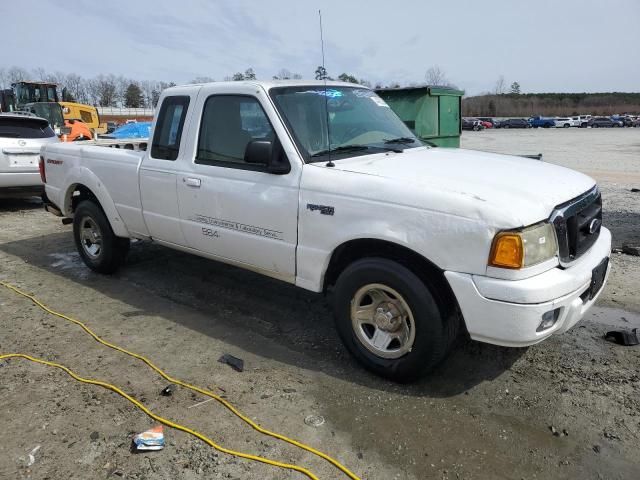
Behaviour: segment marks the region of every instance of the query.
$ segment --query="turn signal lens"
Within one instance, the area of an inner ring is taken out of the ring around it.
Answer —
[[[546,222],[542,222],[518,231],[499,232],[494,239],[488,265],[503,268],[518,269],[531,266],[549,260],[557,255],[558,246],[554,229],[552,225]]]
[[[490,257],[489,264],[496,267],[518,269],[523,266],[524,256],[524,251],[522,239],[520,235],[516,233],[503,232],[498,234],[494,239]]]

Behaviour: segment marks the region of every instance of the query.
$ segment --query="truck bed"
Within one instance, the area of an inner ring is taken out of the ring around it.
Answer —
[[[104,191],[106,198],[111,198],[115,209],[126,230],[146,234],[146,228],[143,221],[138,181],[138,171],[144,152],[123,149],[107,148],[102,146],[70,144],[52,144],[42,148],[41,153],[44,157],[47,180],[46,189],[49,198],[63,213],[68,211],[71,200],[70,195],[77,184],[87,185],[99,198]]]

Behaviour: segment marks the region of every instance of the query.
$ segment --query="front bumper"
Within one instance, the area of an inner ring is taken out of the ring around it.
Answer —
[[[611,234],[604,226],[596,243],[574,265],[564,269],[557,267],[535,276],[520,280],[507,280],[448,271],[445,275],[455,295],[462,312],[467,329],[472,339],[494,344],[513,347],[533,345],[547,338],[553,334],[565,332],[579,321],[593,304],[604,289],[604,284],[593,298],[589,299],[587,294],[591,283],[592,270],[600,264],[604,258],[609,258],[611,249]],[[560,308],[558,319],[553,326],[540,332],[536,331],[542,320],[542,314]],[[604,277],[606,283],[610,269],[610,264]]]

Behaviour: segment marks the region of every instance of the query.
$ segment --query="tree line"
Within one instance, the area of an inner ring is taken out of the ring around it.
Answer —
[[[43,67],[30,70],[14,66],[9,68],[0,68],[0,88],[10,88],[12,83],[28,80],[47,82],[58,84],[63,101],[77,102],[96,106],[138,108],[155,108],[161,93],[165,89],[177,84],[173,82],[149,80],[141,81],[111,74],[100,74],[91,78],[87,78],[75,73],[57,72],[47,72]],[[254,69],[250,67],[244,70],[225,77],[225,81],[257,80]],[[282,68],[270,78],[276,80],[303,79],[301,74],[292,72],[286,68]],[[359,79],[349,73],[342,73],[336,77],[338,80],[365,85],[371,87],[371,83],[364,79]],[[319,66],[314,73],[314,78],[320,80],[333,80],[323,66]],[[214,78],[207,76],[200,76],[193,79],[188,83],[203,83],[216,82]]]
[[[582,114],[605,115],[640,112],[640,93],[624,93],[614,92],[612,93],[532,93],[522,94],[510,93],[498,94],[494,93],[464,98],[462,102],[462,115],[473,117],[481,116],[500,117],[512,116],[517,117],[526,117],[534,115],[551,116],[573,116]]]

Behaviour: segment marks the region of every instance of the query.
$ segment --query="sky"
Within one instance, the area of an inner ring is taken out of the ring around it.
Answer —
[[[472,95],[492,90],[502,74],[507,85],[517,80],[523,92],[567,92],[640,91],[640,0],[457,0],[401,0],[396,2],[371,0],[272,0],[255,1],[235,0],[114,0],[104,1],[74,0],[71,4],[50,0],[0,1],[1,40],[0,69],[15,66],[78,74],[85,77],[111,73],[139,80],[159,80],[186,83],[202,75],[219,80],[252,66],[259,79],[269,79],[282,68],[311,79],[321,59],[317,10],[322,9],[327,73],[333,77],[345,72],[373,83],[424,83],[426,69],[437,64],[451,82]]]

